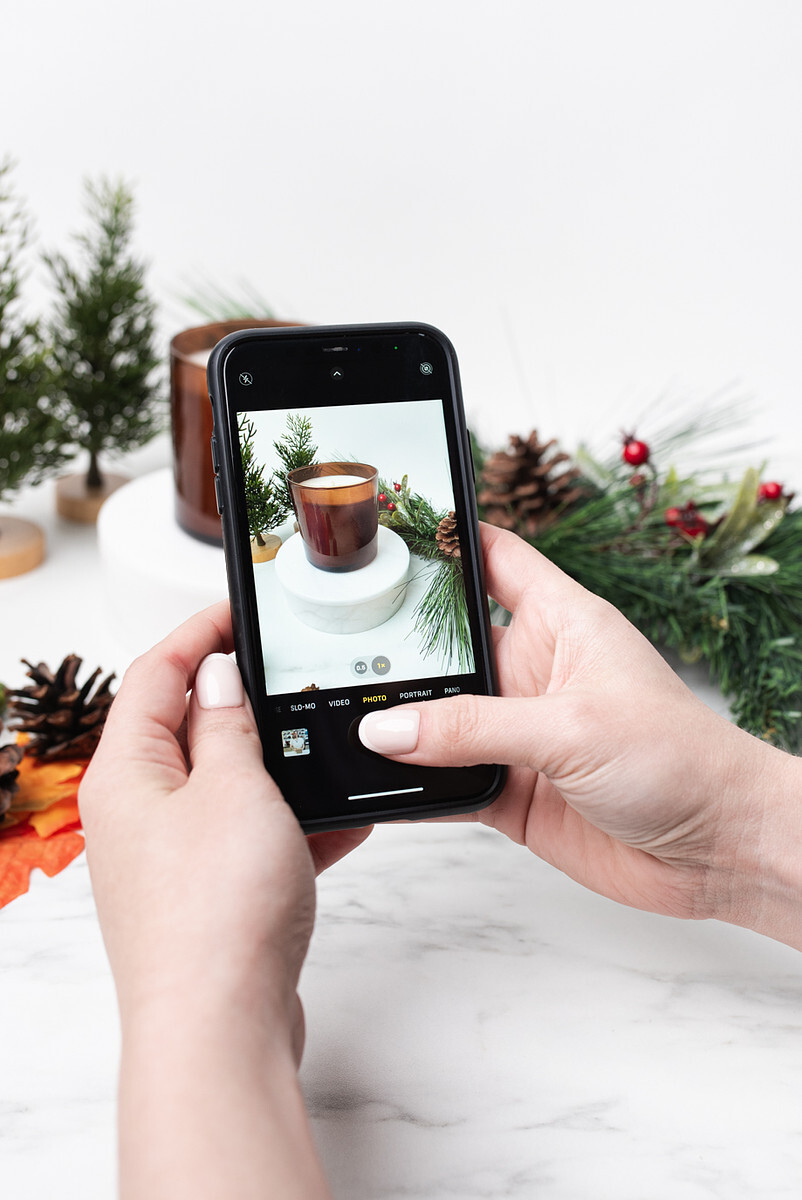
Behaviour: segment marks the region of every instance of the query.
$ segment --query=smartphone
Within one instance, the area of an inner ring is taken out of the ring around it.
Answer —
[[[423,767],[390,761],[364,748],[356,735],[360,718],[375,709],[464,693],[493,694],[494,670],[476,513],[472,463],[454,348],[440,330],[421,324],[251,329],[227,336],[213,349],[207,372],[214,417],[212,458],[223,533],[237,660],[258,722],[266,766],[307,832],[476,811],[491,802],[503,784],[503,769],[492,764],[460,768]]]

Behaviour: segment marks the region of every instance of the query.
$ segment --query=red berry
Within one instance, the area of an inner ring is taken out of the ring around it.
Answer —
[[[389,502],[387,505],[387,511],[390,512],[396,511],[396,506],[393,502]]]
[[[694,501],[689,501],[681,508],[673,506],[666,509],[664,513],[665,523],[690,538],[696,538],[706,534],[709,530],[709,524],[707,520],[699,511]]]
[[[680,530],[689,537],[696,538],[707,533],[709,528],[707,520],[698,510],[693,500],[687,502],[681,511],[681,517],[679,525]]]
[[[694,519],[682,523],[681,528],[683,533],[692,538],[696,538],[707,533],[709,528],[708,523],[702,515],[697,513]]]
[[[402,490],[402,486],[400,483],[396,482],[395,484],[394,482],[394,489],[396,493],[400,493]]]
[[[626,438],[622,452],[622,458],[628,464],[635,467],[644,465],[649,461],[650,455],[650,447],[644,442],[634,438]]]
[[[771,501],[775,501],[781,498],[783,490],[782,486],[779,482],[773,481],[768,481],[760,484],[759,491],[759,498]]]
[[[632,475],[629,480],[630,486],[637,488],[643,486],[647,481],[647,477],[644,473],[639,472]]]
[[[385,493],[381,492],[378,495],[378,503],[384,503],[387,501],[387,497]]]

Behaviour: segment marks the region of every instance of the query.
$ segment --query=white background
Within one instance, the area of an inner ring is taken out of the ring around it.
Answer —
[[[428,500],[436,510],[453,508],[454,504],[441,400],[415,402],[414,407],[404,401],[378,405],[340,406],[303,410],[311,421],[313,444],[319,446],[315,461],[357,461],[377,467],[379,478],[389,484],[399,481],[408,473],[410,489]],[[267,480],[281,465],[274,449],[274,442],[284,436],[287,427],[285,412],[255,411],[248,414],[255,427],[253,447],[256,464],[265,465],[264,476]]]
[[[201,275],[225,286],[249,279],[283,317],[318,322],[419,318],[443,327],[457,346],[471,421],[492,442],[536,425],[542,432],[603,443],[665,391],[699,406],[715,389],[733,382],[755,397],[754,433],[778,438],[770,448],[774,475],[800,477],[800,289],[802,277],[802,6],[792,0],[688,0],[594,3],[589,0],[407,0],[401,5],[319,0],[109,4],[103,0],[34,0],[8,7],[3,17],[2,144],[18,161],[16,182],[35,216],[41,246],[64,247],[68,232],[80,225],[81,180],[105,172],[126,177],[137,189],[139,249],[148,257],[166,337],[190,320],[174,297]],[[46,296],[39,276],[28,293],[36,305]]]

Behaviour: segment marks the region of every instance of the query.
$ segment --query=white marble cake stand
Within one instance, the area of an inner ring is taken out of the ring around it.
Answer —
[[[275,559],[276,576],[283,590],[289,606],[298,619],[312,628],[335,634],[357,633],[374,628],[384,623],[399,609],[405,596],[410,557],[406,544],[396,533],[380,525],[378,529],[378,548],[376,558],[366,566],[350,572],[328,572],[315,567],[307,560],[300,534],[293,535],[282,546]]]

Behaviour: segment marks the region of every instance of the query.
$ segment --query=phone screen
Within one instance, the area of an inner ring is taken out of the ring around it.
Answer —
[[[495,766],[437,770],[393,763],[364,749],[355,732],[364,713],[400,703],[491,690],[487,628],[469,460],[453,352],[443,337],[425,327],[296,331],[243,336],[221,361],[230,461],[226,546],[230,570],[234,560],[243,618],[238,656],[247,658],[246,680],[255,703],[268,766],[301,820],[310,827],[363,823],[372,819],[464,810],[485,804],[499,779]]]

